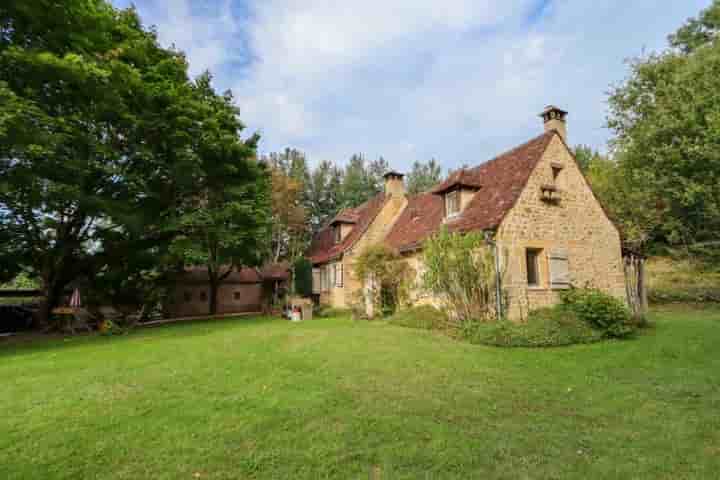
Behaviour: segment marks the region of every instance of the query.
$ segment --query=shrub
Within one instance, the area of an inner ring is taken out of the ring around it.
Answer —
[[[440,330],[445,328],[447,320],[445,315],[437,309],[431,306],[420,306],[401,310],[397,312],[392,316],[388,318],[388,322],[393,325],[401,326],[411,328],[431,330]]]
[[[301,257],[296,260],[294,264],[294,278],[295,294],[304,297],[310,297],[312,294],[312,264],[308,259]]]
[[[353,300],[357,307],[364,311],[364,305],[367,299],[372,302],[374,312],[379,313],[383,316],[391,315],[401,306],[408,304],[409,296],[412,289],[415,273],[408,263],[394,250],[382,244],[368,247],[358,256],[354,264],[354,272],[357,278],[365,280],[371,279],[370,285],[373,287],[366,293],[364,289],[361,290],[361,296]],[[369,299],[364,298],[366,294],[370,295]]]
[[[571,289],[564,292],[561,296],[563,308],[573,313],[581,320],[585,322],[591,327],[602,332],[608,338],[623,338],[633,334],[635,329],[632,324],[630,312],[621,301],[599,290],[590,288]]]
[[[422,278],[424,289],[440,298],[451,317],[461,324],[471,321],[487,321],[496,320],[496,277],[494,256],[485,239],[481,233],[450,233],[446,227],[425,242],[423,252],[423,260],[425,268]]]
[[[555,307],[536,310],[530,313],[526,323],[514,323],[507,321],[491,323],[466,322],[461,332],[461,336],[472,343],[503,347],[553,347],[592,343],[602,340],[604,336],[603,332],[594,329],[587,323],[578,318],[576,314],[569,310],[561,307]]]

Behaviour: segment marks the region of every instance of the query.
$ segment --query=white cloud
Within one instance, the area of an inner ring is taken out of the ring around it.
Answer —
[[[262,150],[275,150],[289,145],[307,151],[313,161],[328,159],[343,162],[354,152],[361,151],[372,157],[382,155],[397,169],[407,169],[413,160],[437,157],[446,167],[478,163],[540,132],[542,128],[536,114],[548,103],[556,103],[571,111],[569,130],[572,142],[602,147],[609,134],[604,127],[606,90],[625,75],[624,58],[639,54],[643,46],[654,49],[663,47],[666,35],[709,4],[711,0],[687,0],[658,4],[656,0],[551,0],[540,16],[530,16],[542,0],[364,0],[231,0],[214,2],[143,0],[138,6],[142,16],[157,24],[163,44],[174,43],[187,53],[194,75],[207,68],[216,73],[216,85],[233,89],[248,127],[263,134]]]

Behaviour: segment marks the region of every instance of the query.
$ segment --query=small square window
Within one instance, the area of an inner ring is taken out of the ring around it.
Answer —
[[[456,191],[450,192],[445,195],[446,217],[452,217],[458,215],[460,210],[460,202],[459,193],[456,189]]]
[[[192,293],[188,291],[184,292],[184,301],[187,302],[191,302],[192,300]]]
[[[540,285],[539,265],[539,261],[541,250],[535,249],[526,249],[526,256],[527,282],[528,286],[534,286],[536,287]]]
[[[200,294],[200,300],[202,301],[206,301],[207,299],[207,293],[205,291],[201,291]]]
[[[236,292],[238,291],[234,292],[234,299],[235,301],[239,301],[241,297],[240,292]]]

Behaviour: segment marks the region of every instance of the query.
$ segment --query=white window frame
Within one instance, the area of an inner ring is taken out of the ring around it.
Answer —
[[[342,262],[337,262],[335,265],[335,287],[342,288],[344,283],[344,267]]]
[[[461,199],[459,190],[454,190],[445,194],[445,210],[446,218],[452,218],[458,216],[460,213],[460,203]],[[455,204],[456,209],[452,211],[450,209],[451,201],[450,203],[451,197]]]

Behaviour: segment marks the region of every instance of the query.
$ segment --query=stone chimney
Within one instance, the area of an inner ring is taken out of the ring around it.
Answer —
[[[540,115],[543,119],[545,130],[547,132],[554,130],[558,132],[564,141],[567,142],[567,124],[566,120],[568,112],[561,109],[555,106],[551,105],[546,107]]]
[[[384,175],[385,185],[385,194],[388,196],[405,196],[404,174],[399,173],[395,171],[389,171]]]

